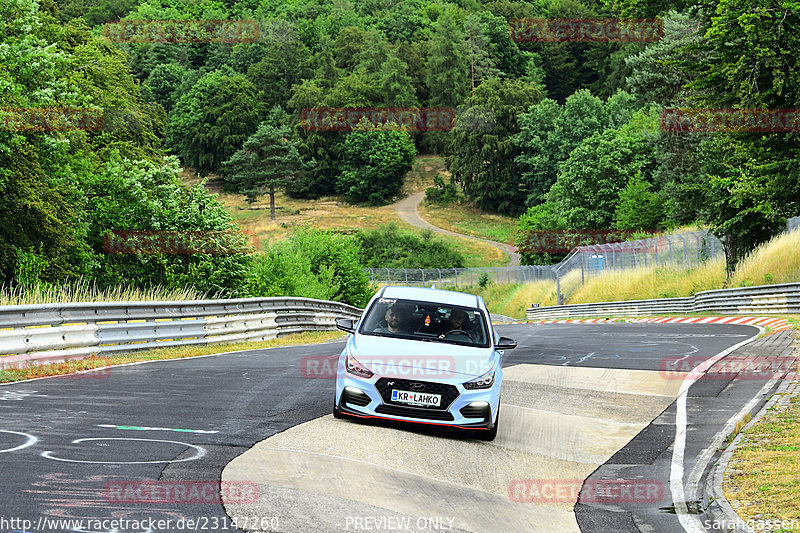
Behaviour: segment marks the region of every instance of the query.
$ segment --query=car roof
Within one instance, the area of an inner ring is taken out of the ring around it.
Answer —
[[[475,295],[452,291],[427,288],[396,286],[387,286],[379,293],[380,297],[415,300],[448,304],[474,308],[479,308],[478,299]]]

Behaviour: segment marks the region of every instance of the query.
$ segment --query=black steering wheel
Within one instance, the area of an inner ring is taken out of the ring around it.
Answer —
[[[466,336],[472,340],[472,339],[471,335],[467,332],[463,330],[459,329],[453,329],[445,333],[440,335],[439,338],[444,338],[449,335],[453,333],[458,333],[462,334]]]

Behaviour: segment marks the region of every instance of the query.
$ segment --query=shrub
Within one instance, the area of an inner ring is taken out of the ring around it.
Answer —
[[[463,197],[460,193],[457,186],[451,181],[446,184],[441,176],[436,176],[434,179],[434,187],[427,188],[425,192],[426,202],[442,205],[449,205],[453,203],[457,203],[462,201]]]
[[[400,230],[396,224],[387,224],[373,230],[361,230],[355,237],[361,249],[361,260],[366,267],[391,268],[460,268],[464,266],[464,258],[462,254],[447,244],[444,240],[434,237],[430,230],[423,230],[419,235],[410,231]]]
[[[252,295],[261,297],[276,296],[296,296],[338,301],[360,307],[364,306],[374,292],[359,260],[360,252],[357,242],[349,237],[312,229],[303,229],[290,236],[288,240],[272,245],[266,252],[255,259],[255,265],[248,274],[247,287]]]
[[[355,203],[366,202],[373,204],[387,203],[401,190],[405,174],[411,170],[416,152],[413,141],[405,131],[373,130],[371,131],[355,131],[348,134],[343,147],[342,172],[337,183],[337,190],[342,193],[347,201]]]

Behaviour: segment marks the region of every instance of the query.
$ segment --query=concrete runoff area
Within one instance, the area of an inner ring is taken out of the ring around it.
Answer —
[[[275,523],[243,524],[246,531],[321,532],[368,530],[437,531],[436,527],[452,531],[580,532],[573,510],[577,497],[576,491],[541,504],[515,500],[526,495],[513,492],[519,479],[542,485],[561,482],[577,486],[673,403],[683,380],[654,371],[521,364],[505,368],[498,437],[492,442],[475,441],[468,432],[460,433],[437,428],[335,420],[330,414],[291,428],[260,442],[227,465],[222,474],[223,481],[251,480],[259,484],[259,501],[254,504],[224,504],[228,516],[276,517]]]

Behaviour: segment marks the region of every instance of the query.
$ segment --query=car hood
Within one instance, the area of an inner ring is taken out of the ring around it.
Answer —
[[[480,376],[494,367],[498,356],[492,348],[471,347],[439,342],[400,339],[357,334],[350,337],[347,348],[351,356],[368,369],[380,376],[422,380],[427,379],[439,380],[460,379]]]

